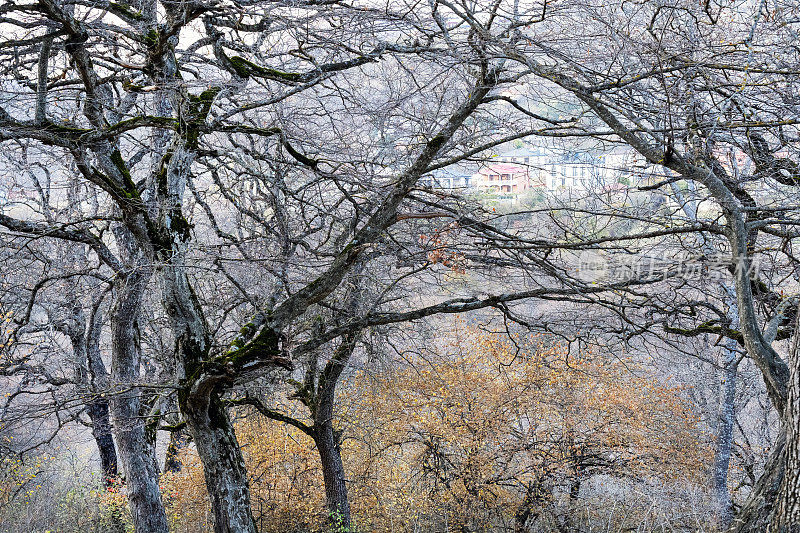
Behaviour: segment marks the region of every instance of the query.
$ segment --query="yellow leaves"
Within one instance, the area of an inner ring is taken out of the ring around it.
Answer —
[[[695,418],[681,400],[680,389],[661,383],[632,360],[622,360],[589,351],[575,355],[543,335],[514,340],[464,327],[458,320],[452,339],[439,354],[431,348],[403,367],[392,368],[381,374],[358,371],[339,387],[336,425],[346,436],[341,446],[353,514],[360,530],[382,533],[426,530],[446,516],[449,529],[456,532],[462,525],[510,520],[530,487],[543,507],[554,497],[554,484],[567,483],[576,472],[673,478],[697,473],[706,451],[699,443]],[[250,416],[241,418],[236,428],[250,474],[253,506],[264,531],[313,530],[324,518],[324,490],[318,454],[310,437],[290,426]],[[201,466],[191,452],[183,452],[184,468],[180,474],[165,476],[162,487],[170,514],[192,531],[207,528],[209,518]]]
[[[292,530],[308,530],[324,516],[324,492],[318,455],[311,439],[300,431],[290,426],[252,416],[243,419],[236,425],[237,437],[244,453],[250,480],[251,500],[258,521],[265,512],[262,532],[282,532]],[[184,449],[179,456],[183,465],[182,472],[162,475],[162,492],[170,519],[177,530],[189,532],[211,530],[211,517],[208,512],[209,505],[202,468],[198,457],[192,450]]]
[[[13,311],[4,312],[0,308],[0,355],[4,354],[8,348],[10,348],[14,340],[12,336],[13,328],[9,327],[13,318]]]
[[[678,389],[661,385],[631,360],[621,360],[592,353],[571,354],[542,336],[514,343],[504,337],[480,332],[458,330],[447,354],[425,353],[407,368],[388,375],[381,385],[348,392],[348,400],[360,403],[349,411],[372,417],[375,431],[365,438],[376,449],[385,449],[383,461],[406,462],[419,492],[426,493],[456,521],[470,519],[473,514],[517,505],[521,492],[517,488],[555,476],[567,476],[581,456],[613,454],[607,470],[618,475],[680,475],[698,472],[693,456],[699,460],[705,451],[698,443],[695,420],[681,402]],[[526,472],[509,481],[504,478],[505,472]]]
[[[30,499],[41,487],[39,483],[34,483],[43,469],[52,458],[45,456],[36,456],[23,460],[18,455],[0,455],[0,508],[7,506],[15,501],[19,504],[28,504]],[[12,436],[3,437],[8,442],[12,441]]]

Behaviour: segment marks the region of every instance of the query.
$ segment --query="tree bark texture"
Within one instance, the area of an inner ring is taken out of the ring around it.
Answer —
[[[109,402],[104,398],[96,397],[90,401],[87,410],[92,423],[92,433],[99,451],[101,466],[103,473],[104,482],[108,487],[118,477],[118,466],[116,449],[113,441]]]
[[[736,398],[737,364],[738,353],[736,340],[727,339],[723,347],[722,356],[723,367],[720,399],[718,412],[717,439],[714,461],[713,482],[713,488],[718,507],[718,522],[721,529],[725,529],[729,527],[733,518],[733,507],[728,485],[728,474],[732,450],[734,429],[736,418],[735,402]],[[731,328],[736,329],[738,325],[738,313],[734,288],[726,283],[723,288],[726,294],[727,316]]]
[[[347,487],[345,481],[345,473],[338,440],[330,420],[315,429],[315,441],[320,458],[322,468],[329,522],[333,527],[334,531],[349,531],[351,524],[351,518]]]
[[[255,521],[251,511],[248,480],[244,460],[231,422],[222,403],[214,391],[209,396],[199,395],[181,398],[181,407],[188,426],[197,447],[198,454],[202,462],[206,483],[214,518],[214,529],[216,533],[256,533]]]
[[[154,432],[148,430],[141,412],[141,391],[137,385],[140,372],[140,361],[136,325],[142,300],[150,275],[149,268],[140,266],[129,271],[117,285],[117,295],[111,318],[112,326],[112,375],[120,390],[112,396],[111,407],[119,457],[125,476],[125,482],[135,533],[168,533],[168,524],[158,484],[158,469],[156,460]]]
[[[784,475],[777,494],[775,508],[770,527],[771,533],[800,533],[800,354],[798,350],[798,343],[800,339],[796,330],[789,363],[790,371],[790,378],[787,393],[787,400],[782,419],[783,427],[786,434],[785,450],[783,455],[784,463]],[[800,313],[797,314],[798,325],[800,325]]]

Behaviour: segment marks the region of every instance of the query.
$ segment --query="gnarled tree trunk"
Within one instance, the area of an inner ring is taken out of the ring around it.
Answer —
[[[771,453],[764,468],[764,472],[755,485],[750,495],[740,511],[734,519],[729,529],[730,533],[748,533],[758,531],[766,531],[774,510],[774,503],[783,480],[785,469],[785,446],[786,438],[785,429],[782,426]]]
[[[748,533],[754,531],[767,531],[771,533],[800,533],[800,441],[800,359],[800,355],[798,351],[800,312],[797,313],[793,345],[789,355],[788,370],[783,404],[778,403],[777,408],[782,411],[780,431],[762,474],[752,491],[748,499],[728,530],[734,533]]]
[[[136,324],[143,295],[150,276],[149,268],[140,265],[124,275],[117,285],[117,295],[111,318],[112,330],[112,376],[120,390],[112,396],[111,407],[119,457],[125,476],[126,487],[135,533],[168,533],[168,524],[159,489],[154,434],[146,428],[146,421],[141,415],[141,393],[137,383],[139,378],[140,356],[136,328]],[[126,239],[125,232],[118,232],[120,242]]]
[[[251,511],[248,480],[243,457],[232,425],[216,392],[192,391],[181,396],[181,409],[197,447],[198,454],[202,462],[206,483],[214,517],[215,533],[256,533],[255,521]]]
[[[182,373],[182,388],[179,392],[179,407],[195,444],[203,469],[214,518],[215,533],[257,533],[250,505],[249,487],[244,459],[231,422],[219,397],[219,389],[229,384],[224,370],[209,360],[208,328],[199,303],[196,298],[185,270],[184,252],[180,238],[173,236],[173,252],[162,272],[162,293],[176,341],[176,358]]]
[[[771,467],[768,478],[771,482],[765,494],[774,502],[771,523],[769,529],[770,533],[800,533],[800,409],[800,405],[795,403],[795,411],[789,416],[795,420],[785,423],[785,443],[781,443],[780,464],[773,465],[768,463],[767,467]],[[745,532],[745,528],[741,528],[737,531]]]

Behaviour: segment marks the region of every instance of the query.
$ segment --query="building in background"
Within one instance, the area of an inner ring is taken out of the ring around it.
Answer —
[[[566,190],[593,191],[599,192],[617,187],[624,182],[635,184],[638,180],[633,175],[625,181],[625,169],[631,168],[628,151],[601,152],[596,150],[570,151],[525,145],[502,150],[483,161],[464,162],[434,171],[420,180],[421,186],[444,190],[474,190],[495,195],[500,199],[512,199],[532,190],[555,193]]]
[[[427,188],[449,190],[455,190],[468,189],[474,186],[472,178],[478,165],[464,162],[452,165],[435,171],[420,178],[419,185]]]
[[[501,162],[488,164],[482,167],[477,173],[472,176],[472,181],[477,190],[505,197],[514,197],[535,188],[541,189],[545,188],[545,183],[541,180],[536,172],[532,172],[530,167],[522,164]]]

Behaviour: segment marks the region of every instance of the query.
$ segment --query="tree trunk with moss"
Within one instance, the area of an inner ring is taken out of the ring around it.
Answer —
[[[206,485],[211,504],[214,521],[214,532],[219,533],[256,533],[255,521],[251,511],[249,486],[245,464],[232,424],[216,391],[192,391],[181,399],[181,409],[196,445],[198,454],[202,462]]]

